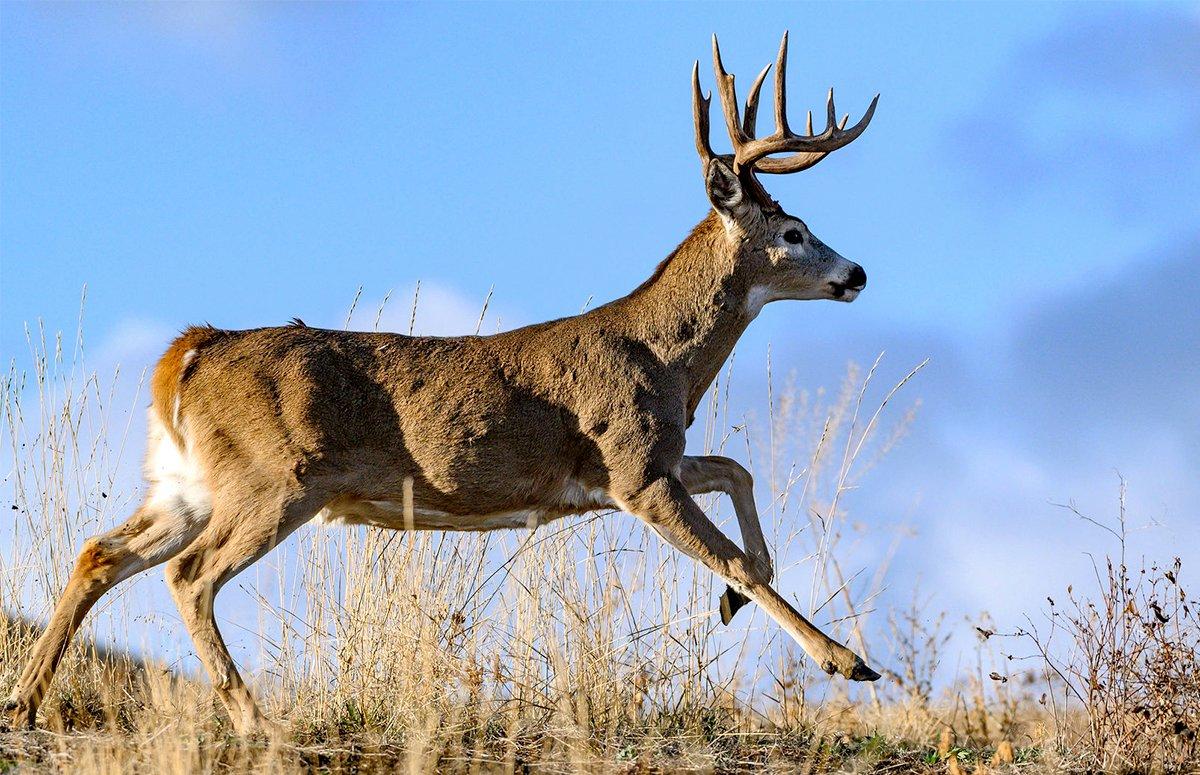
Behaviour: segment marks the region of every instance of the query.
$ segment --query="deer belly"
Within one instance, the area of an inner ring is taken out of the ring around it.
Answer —
[[[330,503],[317,514],[317,520],[329,524],[366,525],[394,529],[441,530],[454,531],[481,531],[510,528],[534,528],[562,515],[549,513],[538,509],[520,509],[479,515],[469,514],[455,514],[414,504],[409,515],[402,501],[384,500],[371,500],[341,497]]]
[[[361,498],[350,496],[342,496],[331,501],[316,515],[323,523],[361,524],[394,529],[411,529],[465,531],[481,531],[511,528],[533,528],[567,515],[616,506],[602,490],[586,487],[577,482],[567,481],[556,497],[548,499],[553,505],[548,507],[526,507],[480,514],[447,512],[421,503],[413,503],[409,512],[402,500]]]

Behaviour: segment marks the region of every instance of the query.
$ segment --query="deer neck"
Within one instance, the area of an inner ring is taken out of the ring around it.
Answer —
[[[747,303],[751,282],[742,268],[746,263],[738,260],[738,249],[730,245],[719,217],[712,211],[659,267],[651,278],[624,300],[624,311],[635,333],[663,363],[686,375],[689,388],[689,410],[693,409],[714,378],[754,316]]]

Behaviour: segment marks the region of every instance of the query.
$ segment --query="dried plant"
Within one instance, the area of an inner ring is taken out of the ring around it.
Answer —
[[[207,684],[155,660],[103,649],[88,634],[139,632],[120,596],[100,614],[110,627],[90,630],[72,646],[42,714],[43,725],[70,735],[0,734],[0,771],[13,762],[28,770],[199,772],[226,770],[374,772],[654,769],[826,771],[853,769],[943,772],[948,767],[1027,766],[1047,740],[1061,741],[1067,764],[1120,731],[1126,752],[1158,735],[1162,770],[1195,753],[1195,604],[1183,594],[1177,565],[1130,575],[1121,561],[1106,565],[1109,595],[1094,607],[1070,595],[1073,615],[1053,614],[1054,637],[1092,638],[1082,660],[1055,659],[1050,673],[993,677],[992,641],[982,636],[975,671],[940,694],[937,677],[949,636],[945,615],[916,590],[907,608],[885,613],[890,643],[870,624],[891,560],[907,533],[903,525],[872,574],[863,573],[859,525],[849,518],[850,494],[902,437],[913,420],[915,406],[897,412],[887,428],[888,407],[920,366],[872,401],[879,365],[850,371],[838,391],[807,393],[769,373],[766,420],[736,413],[731,364],[709,395],[703,441],[706,451],[741,455],[758,476],[760,504],[784,590],[802,590],[795,603],[865,652],[869,643],[894,670],[874,692],[853,696],[811,671],[790,642],[750,609],[730,628],[722,628],[714,610],[720,589],[706,573],[619,514],[591,516],[529,532],[477,535],[383,533],[375,530],[316,527],[298,534],[259,571],[259,584],[240,579],[261,612],[252,662],[258,690],[284,730],[266,741],[232,738]],[[0,566],[0,686],[11,686],[39,619],[62,584],[81,540],[120,519],[136,495],[117,477],[129,421],[115,422],[113,383],[85,371],[81,331],[74,346],[38,330],[30,333],[31,369],[10,368],[2,386],[4,505],[10,514]],[[733,527],[727,503],[709,497],[701,503],[717,522]],[[1095,709],[1081,739],[1067,734],[1088,705]],[[1053,690],[1045,708],[1036,692],[1047,679]],[[1097,755],[1095,766],[1128,766]]]
[[[1031,620],[1017,635],[1033,645],[1036,655],[1056,681],[1049,683],[1047,694],[1058,722],[1060,747],[1089,768],[1144,772],[1191,772],[1200,758],[1200,618],[1196,599],[1186,591],[1180,558],[1166,565],[1142,560],[1132,567],[1127,556],[1129,535],[1126,508],[1126,485],[1122,479],[1115,527],[1080,514],[1073,506],[1066,507],[1082,519],[1105,530],[1115,539],[1115,554],[1094,562],[1096,588],[1088,595],[1068,586],[1064,604],[1050,598],[1046,625],[1038,626]],[[1083,729],[1077,731],[1073,722],[1079,713],[1084,717]]]
[[[946,613],[936,612],[929,597],[921,598],[915,588],[910,605],[903,610],[888,612],[888,623],[891,636],[893,658],[898,666],[892,678],[903,699],[917,711],[928,710],[934,696],[935,684],[943,653],[953,636],[945,626]]]

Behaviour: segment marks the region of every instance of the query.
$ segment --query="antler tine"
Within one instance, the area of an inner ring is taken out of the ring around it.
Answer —
[[[711,94],[707,98],[703,95],[699,80],[699,60],[694,63],[692,78],[693,92],[693,108],[695,131],[695,142],[697,151],[702,160],[702,164],[706,167],[715,156],[710,144],[709,133]]]
[[[791,135],[786,114],[786,70],[788,43],[788,33],[785,29],[782,37],[776,64],[774,101],[775,109],[776,134],[781,137]]]
[[[768,64],[758,75],[751,88],[746,101],[745,112],[743,118],[743,132],[748,138],[754,139],[756,131],[756,119],[760,90],[772,65]]]
[[[741,147],[749,138],[743,133],[740,119],[738,115],[738,104],[734,82],[734,76],[726,72],[721,58],[717,36],[713,34],[713,60],[718,92],[721,100],[722,110],[729,135],[733,144],[735,153],[735,169],[740,165]]]
[[[783,174],[800,171],[814,165],[831,152],[847,145],[859,137],[866,129],[874,115],[880,95],[876,94],[860,121],[847,129],[843,128],[849,119],[844,119],[841,126],[832,123],[819,135],[805,137],[793,135],[783,139],[769,138],[754,142],[746,150],[744,164],[752,164],[756,171],[768,174]],[[794,155],[783,158],[769,158],[767,154],[797,151]]]
[[[733,170],[753,177],[753,173],[783,174],[800,171],[816,164],[831,152],[845,146],[862,134],[873,117],[879,98],[877,94],[858,123],[848,129],[849,114],[838,121],[833,89],[829,90],[826,107],[827,117],[826,128],[819,134],[814,134],[811,110],[807,114],[807,136],[794,134],[789,127],[786,114],[786,64],[789,34],[784,31],[775,65],[775,105],[776,131],[766,138],[755,139],[758,106],[762,85],[771,66],[764,68],[755,80],[747,97],[744,117],[740,116],[733,76],[725,70],[721,56],[717,36],[713,35],[713,64],[725,122],[733,147]],[[705,164],[716,156],[709,141],[711,94],[706,99],[701,92],[699,81],[699,62],[693,66],[693,103],[697,150]],[[772,158],[772,154],[790,154],[783,158]]]

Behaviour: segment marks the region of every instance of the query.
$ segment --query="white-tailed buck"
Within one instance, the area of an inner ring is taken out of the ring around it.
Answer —
[[[755,173],[786,174],[806,169],[857,138],[870,122],[878,97],[853,128],[837,120],[831,91],[824,131],[795,133],[788,127],[785,91],[786,33],[775,64],[775,133],[758,139],[754,125],[764,68],[739,115],[733,76],[725,73],[714,37],[714,69],[733,154],[716,155],[709,144],[709,103],[693,70],[695,141],[712,210],[649,278],[630,294],[584,314],[489,336],[425,337],[326,330],[297,325],[241,331],[188,327],[160,360],[153,375],[146,464],[147,498],[125,523],[85,542],[72,575],[8,702],[12,723],[30,725],[68,642],[93,604],[119,581],[167,560],[166,580],[206,669],[237,730],[252,731],[267,723],[231,659],[214,618],[213,597],[227,582],[312,518],[395,529],[488,530],[540,524],[573,514],[616,507],[640,518],[663,538],[728,582],[720,612],[726,621],[748,599],[758,603],[824,670],[856,681],[879,678],[860,658],[818,630],[771,587],[773,568],[758,520],[749,472],[727,457],[685,455],[685,434],[699,402],[744,330],[767,302],[786,299],[854,300],[867,281],[863,269],[826,246],[766,193]],[[718,530],[691,497],[714,490],[728,494],[735,508],[745,552]]]

